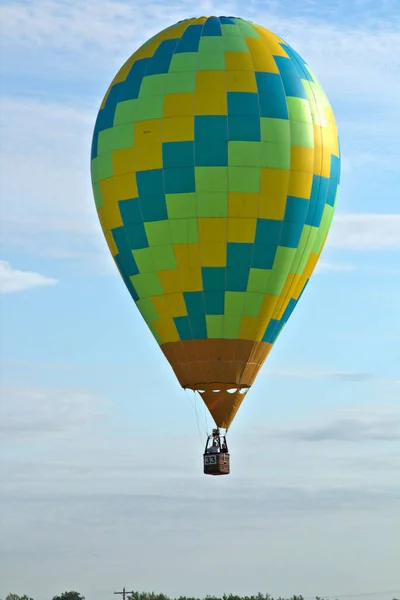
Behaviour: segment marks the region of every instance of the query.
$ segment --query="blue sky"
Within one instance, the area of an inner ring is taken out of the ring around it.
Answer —
[[[267,592],[275,594],[338,595],[374,592],[379,600],[392,597],[378,590],[400,590],[396,551],[400,534],[399,440],[400,434],[400,195],[399,190],[400,12],[397,0],[373,1],[271,2],[154,1],[1,0],[1,229],[1,379],[3,456],[0,465],[3,488],[1,497],[0,598],[12,590],[45,600],[68,588],[77,588],[89,598],[105,600],[121,585],[176,595]],[[342,177],[337,212],[319,267],[231,427],[232,475],[218,480],[202,476],[201,456],[205,433],[212,426],[199,402],[182,390],[120,280],[102,237],[92,197],[89,168],[91,133],[102,96],[122,62],[147,38],[176,20],[200,14],[232,14],[254,20],[286,39],[306,60],[318,76],[333,106],[339,128],[342,156]],[[215,533],[220,534],[224,551],[220,559],[226,576],[221,580],[211,550]]]

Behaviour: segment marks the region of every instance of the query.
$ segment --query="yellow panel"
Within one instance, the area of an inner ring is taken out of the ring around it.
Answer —
[[[179,335],[174,322],[172,318],[167,319],[162,319],[152,322],[161,339],[162,344],[163,343],[179,341],[180,339]]]
[[[259,72],[266,72],[278,74],[279,72],[278,68],[269,48],[265,44],[264,40],[257,38],[247,38],[246,43],[248,47],[252,57],[252,61],[254,66],[254,71]]]
[[[200,92],[226,92],[226,76],[225,71],[222,71],[197,71],[196,76],[196,94]]]
[[[174,244],[174,252],[178,270],[190,268],[200,268],[200,261],[199,246],[196,242],[192,244]]]
[[[299,146],[291,146],[291,171],[301,171],[309,173],[313,173],[314,167],[314,148],[307,148]]]
[[[102,227],[103,232],[107,243],[111,253],[114,258],[119,252],[114,240],[113,236],[110,230],[104,227]]]
[[[183,295],[182,293],[175,293],[173,294],[167,294],[163,296],[158,296],[152,297],[153,304],[156,309],[158,314],[161,319],[182,316],[186,316],[187,314],[186,306]]]
[[[256,225],[257,219],[255,218],[248,219],[244,218],[228,218],[228,242],[249,243],[254,243],[255,237]]]
[[[299,280],[301,276],[293,273],[289,273],[286,281],[277,303],[276,304],[272,317],[273,319],[280,320],[281,319],[292,296],[293,291]]]
[[[162,128],[162,119],[151,119],[135,122],[134,127],[134,136],[135,148],[137,144],[146,143],[144,144],[153,143],[158,140],[159,144],[161,140]]]
[[[314,165],[313,174],[320,176],[322,175],[322,159],[323,161],[322,152],[322,137],[321,128],[318,124],[313,126],[314,132]],[[330,160],[329,163],[330,165]]]
[[[225,67],[227,71],[250,71],[254,72],[252,61],[250,54],[246,52],[225,52]]]
[[[241,192],[228,192],[228,213],[229,217],[245,217],[249,218],[258,216],[259,193]]]
[[[283,220],[284,217],[289,186],[289,181],[291,177],[291,172],[286,170],[267,168],[261,168],[260,198],[259,211],[258,215],[260,218]]]
[[[103,206],[116,201],[116,195],[114,183],[114,177],[104,179],[100,180],[100,188],[104,204]]]
[[[119,200],[134,198],[138,197],[138,193],[135,173],[129,174],[122,175],[114,177],[114,181],[116,197]]]
[[[184,141],[194,141],[194,116],[184,116],[182,117],[171,117],[162,119],[163,125],[163,142]]]
[[[285,51],[280,45],[280,43],[284,43],[282,39],[260,26],[254,26],[254,29],[260,34],[267,44],[273,56],[282,56],[288,58],[289,57]]]
[[[113,171],[115,176],[124,174],[129,173],[133,173],[135,170],[135,154],[133,148],[125,148],[127,149],[114,150],[112,153],[112,161]]]
[[[227,218],[199,218],[198,221],[199,241],[203,246],[209,243],[218,242],[226,242],[227,238]]]
[[[136,171],[143,171],[148,170],[161,169],[163,165],[162,160],[162,140],[161,135],[157,135],[154,133],[149,133],[148,137],[144,134],[137,140],[135,136],[135,167]]]
[[[116,197],[114,183],[114,177],[100,181],[100,187],[104,202],[103,206],[98,209],[99,218],[103,228],[111,230],[117,227],[121,227],[123,225],[118,203],[118,198]]]
[[[206,91],[196,92],[195,106],[196,108],[196,114],[201,116],[206,115],[227,115],[227,96],[226,91],[220,92],[212,92],[209,90]]]
[[[226,266],[226,262],[227,246],[225,242],[213,243],[207,242],[202,244],[200,248],[201,256],[201,265],[205,267],[222,267]]]
[[[158,276],[162,286],[164,293],[168,294],[169,293],[175,293],[181,291],[181,283],[179,273],[175,268],[170,270],[158,271]]]
[[[180,278],[181,280],[182,290],[186,292],[199,291],[203,290],[202,278],[201,267],[197,268],[184,268],[179,271]]]
[[[241,320],[241,324],[239,332],[239,339],[255,340],[257,336],[259,325],[258,318],[250,316],[243,316]]]
[[[254,72],[250,71],[237,71],[234,70],[226,72],[226,78],[227,92],[250,92],[257,93],[257,85],[255,76]]]
[[[289,183],[288,194],[290,196],[294,196],[302,198],[310,198],[311,192],[313,173],[306,173],[295,171],[291,171]]]
[[[256,341],[261,341],[267,327],[271,319],[276,305],[279,299],[279,296],[269,294],[265,294],[258,319],[259,321],[259,327],[256,338]]]
[[[173,94],[168,94],[164,96],[163,117],[190,116],[195,114],[195,98],[194,93],[177,93]]]

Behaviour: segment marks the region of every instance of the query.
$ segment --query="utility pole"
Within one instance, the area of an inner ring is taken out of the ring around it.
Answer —
[[[123,600],[126,600],[126,596],[135,592],[131,591],[126,591],[125,586],[122,591],[114,591],[114,594],[121,595],[122,595]]]

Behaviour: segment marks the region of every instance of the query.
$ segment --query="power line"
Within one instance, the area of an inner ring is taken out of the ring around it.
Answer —
[[[122,591],[114,591],[114,594],[121,595],[122,595],[123,599],[124,600],[126,600],[126,595],[133,594],[136,592],[132,591],[126,591],[125,586]]]

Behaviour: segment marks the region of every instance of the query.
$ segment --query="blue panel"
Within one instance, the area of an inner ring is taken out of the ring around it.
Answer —
[[[286,96],[297,97],[308,99],[303,85],[300,78],[303,74],[302,68],[295,63],[295,62],[288,58],[278,56],[274,57],[282,79],[286,94]]]
[[[182,142],[164,142],[162,145],[162,150],[163,166],[164,168],[194,166],[194,142],[188,141]]]
[[[194,339],[207,339],[207,331],[206,324],[205,315],[201,315],[203,316],[190,317],[190,322],[193,334]]]
[[[263,269],[272,269],[277,249],[280,239],[282,228],[282,221],[266,219],[257,219],[256,233],[254,247],[254,251],[252,263],[252,267]]]
[[[250,268],[254,246],[253,244],[247,243],[237,243],[229,242],[227,245],[227,267],[245,267]]]
[[[202,270],[202,275],[203,287],[204,291],[214,291],[225,290],[225,276],[226,276],[224,267],[203,267]]]
[[[118,255],[114,257],[116,263],[122,275],[128,276],[133,276],[139,274],[139,270],[136,263],[131,250],[123,253],[119,253]]]
[[[164,169],[164,174],[165,190],[166,194],[181,193],[190,193],[195,192],[195,174],[194,167],[182,167],[180,168],[176,168]]]
[[[127,236],[125,228],[123,226],[112,229],[111,231],[115,244],[120,254],[123,254],[131,251],[131,248],[129,240]]]
[[[98,145],[98,134],[105,129],[113,127],[115,112],[117,103],[119,100],[119,94],[121,90],[121,83],[120,83],[113,86],[110,91],[104,107],[98,113],[95,125],[92,142],[91,155],[92,159],[97,157]]]
[[[336,179],[332,177],[329,181],[329,183],[328,190],[326,198],[326,204],[327,204],[333,207],[334,205],[335,200],[336,196],[338,183]]]
[[[287,322],[291,315],[294,309],[297,304],[298,300],[291,298],[287,306],[281,319],[281,321],[284,325]]]
[[[226,272],[226,291],[246,291],[248,283],[249,275],[249,267],[245,266],[240,267],[227,267]]]
[[[188,314],[191,319],[193,315],[194,316],[204,316],[205,312],[205,309],[203,292],[184,292],[183,294]]]
[[[147,70],[146,75],[160,74],[164,73],[168,73],[172,57],[174,53],[177,44],[179,40],[177,39],[171,39],[162,41],[151,59]]]
[[[301,71],[301,78],[309,81],[314,82],[314,80],[310,73],[306,67],[306,64],[304,60],[294,49],[289,46],[285,44],[280,44],[281,46],[286,52],[289,56],[298,66]]]
[[[259,107],[258,94],[250,92],[228,92],[227,95],[228,115],[236,115],[243,116],[241,115],[255,116],[259,117]]]
[[[235,21],[230,17],[220,16],[219,19],[221,24],[229,24],[236,25]]]
[[[222,32],[219,19],[215,17],[209,17],[204,24],[202,34],[202,36],[221,36]]]
[[[260,112],[260,117],[267,117],[288,119],[288,111],[285,92],[280,75],[272,73],[255,72],[259,96]]]
[[[158,194],[156,195],[145,195],[140,197],[140,205],[144,223],[145,222],[149,222],[163,220],[168,220],[168,215],[165,197],[163,194]]]
[[[151,195],[160,194],[164,194],[164,190],[163,169],[155,169],[157,170],[140,171],[136,173],[136,178],[139,196]]]
[[[185,31],[180,39],[176,48],[175,53],[197,52],[199,48],[199,43],[203,26],[204,25],[190,25]]]
[[[134,301],[136,302],[139,300],[139,296],[136,291],[131,281],[128,277],[123,276],[123,279],[126,286]]]
[[[143,220],[140,207],[140,203],[138,198],[131,198],[133,199],[123,200],[118,202],[120,212],[122,220],[124,225],[128,225],[136,223],[141,223]]]
[[[320,225],[324,207],[327,197],[329,183],[329,179],[321,176],[314,175],[312,185],[310,200],[310,205],[306,221],[306,225],[318,227]]]
[[[173,318],[175,324],[180,338],[182,340],[186,340],[193,339],[193,336],[189,319],[186,315],[181,317],[177,317]]]
[[[223,291],[218,292],[211,291],[209,292],[204,292],[205,305],[206,313],[207,315],[211,315],[224,314],[224,302],[225,292]]]
[[[290,196],[287,197],[284,221],[299,222],[304,224],[306,219],[309,208],[310,201],[308,199]]]
[[[276,332],[279,331],[282,326],[281,322],[277,320],[273,319],[271,319],[266,330],[262,339],[263,342],[267,342],[268,343],[273,344],[276,339],[277,335]]]
[[[340,173],[340,158],[336,157],[335,155],[331,155],[330,176],[332,178],[334,178],[338,180],[339,183]]]
[[[145,248],[149,246],[145,229],[143,223],[139,223],[125,227],[126,236],[128,241],[129,247],[133,250]]]
[[[228,115],[228,139],[231,141],[261,141],[260,120],[258,116],[246,116]]]
[[[194,136],[196,141],[203,140],[228,140],[228,122],[226,116],[195,116],[194,121]]]
[[[143,78],[146,74],[146,71],[150,63],[151,59],[145,58],[137,61],[133,64],[124,82],[121,82],[121,91],[118,100],[118,102],[134,99],[138,98],[141,85]]]
[[[279,245],[284,247],[293,248],[297,248],[299,243],[304,226],[304,222],[285,221],[283,225]]]
[[[214,140],[212,144],[208,141],[203,140],[199,141],[195,140],[195,162],[196,166],[226,166],[228,163],[228,145],[226,140],[222,141]]]

